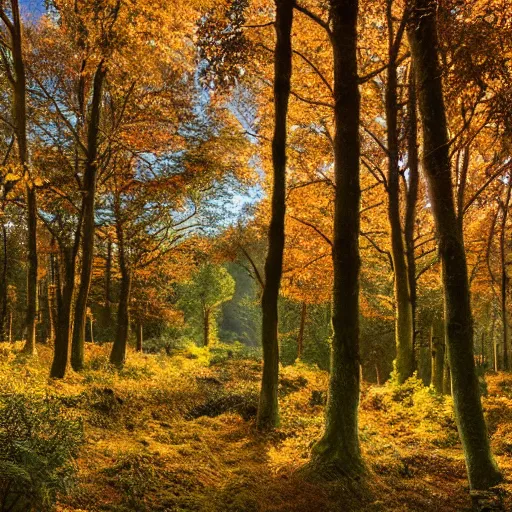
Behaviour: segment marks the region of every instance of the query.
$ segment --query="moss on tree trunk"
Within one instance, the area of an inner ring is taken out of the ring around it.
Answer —
[[[419,107],[423,126],[423,165],[427,179],[431,203],[437,231],[442,268],[445,308],[445,325],[452,384],[455,414],[465,456],[470,485],[474,489],[487,489],[500,481],[501,477],[492,455],[486,426],[483,414],[473,352],[473,324],[470,300],[470,292],[462,230],[456,214],[452,186],[448,133],[441,78],[442,74],[439,63],[436,14],[438,6],[436,0],[415,0],[413,4],[414,10],[408,33],[416,75]]]
[[[359,281],[360,259],[359,251],[360,201],[359,161],[360,153],[359,127],[360,105],[357,65],[357,30],[358,0],[331,0],[332,35],[334,75],[335,121],[334,155],[336,187],[335,200],[333,254],[334,281],[332,313],[333,334],[329,391],[326,413],[326,424],[323,436],[314,446],[312,464],[337,472],[353,476],[364,471],[359,442],[358,423],[358,412],[360,384],[359,327]]]

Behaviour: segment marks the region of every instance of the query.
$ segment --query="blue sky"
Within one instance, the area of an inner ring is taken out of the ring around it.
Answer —
[[[44,4],[44,0],[20,0],[20,4],[23,12],[32,15],[38,16],[45,12]]]

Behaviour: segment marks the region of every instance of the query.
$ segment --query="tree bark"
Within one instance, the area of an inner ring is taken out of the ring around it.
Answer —
[[[493,369],[496,373],[499,370],[498,363],[497,344],[495,334],[495,328],[496,316],[494,310],[493,311],[491,329],[490,337],[493,351]]]
[[[112,316],[111,284],[112,266],[112,241],[109,239],[107,243],[107,253],[105,275],[105,295],[104,322],[104,327],[108,327],[110,324]]]
[[[446,350],[445,355],[443,369],[443,382],[442,393],[445,395],[451,395],[452,391],[451,372],[449,360],[448,350]]]
[[[409,297],[411,306],[412,318],[412,336],[413,354],[416,354],[416,340],[417,336],[416,329],[417,289],[414,232],[414,227],[416,219],[416,209],[418,198],[419,174],[419,169],[417,129],[417,107],[416,92],[414,80],[414,71],[411,66],[409,81],[408,94],[407,137],[408,178],[406,198],[406,206],[404,230],[404,234],[406,250],[409,291]]]
[[[330,13],[332,21],[331,41],[333,45],[335,118],[336,131],[334,139],[334,168],[336,182],[334,224],[333,257],[334,278],[333,295],[333,333],[329,390],[326,412],[326,423],[324,435],[313,448],[313,462],[346,475],[355,475],[365,471],[360,450],[358,427],[358,411],[360,386],[359,323],[359,274],[360,268],[359,243],[360,215],[360,171],[359,167],[360,147],[359,133],[360,105],[357,65],[357,34],[358,0],[330,0]]]
[[[208,347],[210,342],[210,310],[207,308],[204,309],[203,320],[203,345],[204,347]]]
[[[482,367],[484,367],[486,363],[485,350],[485,334],[482,330],[481,337],[481,358],[480,363]]]
[[[8,339],[9,343],[12,343],[13,339],[12,338],[12,332],[13,314],[11,309],[9,310],[8,321]]]
[[[3,252],[2,272],[1,293],[0,301],[1,305],[0,322],[0,341],[7,341],[7,333],[6,329],[7,325],[8,299],[8,286],[7,277],[8,261],[7,238],[7,230],[3,221],[2,222],[2,230]]]
[[[304,337],[305,326],[307,313],[307,304],[305,301],[302,303],[300,320],[299,331],[297,339],[297,360],[301,360],[303,355]]]
[[[112,348],[110,359],[111,364],[115,365],[116,367],[121,368],[124,366],[126,359],[126,353],[129,329],[130,321],[129,308],[131,291],[132,279],[131,272],[127,269],[121,271],[122,275],[120,290],[120,298],[118,312],[116,336]]]
[[[56,287],[57,299],[57,317],[54,350],[54,355],[50,373],[50,377],[55,378],[64,378],[66,372],[68,360],[70,339],[71,335],[71,318],[73,295],[75,284],[75,276],[76,252],[75,247],[71,248],[61,247],[62,271],[59,273]],[[61,280],[63,281],[61,286]]]
[[[56,305],[56,298],[55,275],[55,263],[54,254],[50,252],[49,259],[49,277],[47,293],[48,305],[48,311],[49,319],[48,317],[49,327],[49,337],[48,342],[53,345],[55,341],[55,321],[57,316]],[[54,244],[54,241],[52,241],[52,248]]]
[[[119,265],[121,273],[120,299],[118,309],[116,336],[115,337],[110,356],[110,362],[119,368],[123,368],[126,358],[126,352],[130,321],[129,309],[132,280],[132,274],[125,250],[125,243],[123,225],[120,216],[120,207],[117,202],[115,207],[117,224],[116,226],[118,241],[118,249]]]
[[[284,231],[286,202],[286,159],[287,115],[292,67],[291,33],[293,18],[293,0],[275,0],[276,10],[275,28],[276,32],[276,43],[274,55],[274,131],[272,143],[273,180],[271,219],[268,236],[268,250],[265,265],[265,283],[262,296],[262,327],[263,371],[257,418],[258,429],[271,429],[279,425],[278,398],[279,348],[278,341],[278,299],[281,280],[285,235]]]
[[[72,345],[71,364],[74,370],[79,371],[84,367],[84,350],[87,301],[90,287],[92,272],[94,252],[95,222],[95,201],[98,164],[97,162],[103,85],[106,73],[102,60],[95,71],[87,138],[87,151],[83,183],[84,195],[82,208],[83,212],[82,264],[79,288],[76,301]]]
[[[506,193],[505,200],[500,202],[501,209],[502,213],[500,231],[500,261],[501,269],[500,292],[500,299],[502,322],[503,327],[502,332],[503,354],[503,370],[508,371],[509,369],[508,343],[509,331],[507,304],[507,296],[509,285],[509,278],[507,269],[506,254],[506,228],[512,188],[511,176],[506,186]]]
[[[90,342],[93,343],[94,343],[94,333],[93,326],[94,320],[93,316],[92,311],[91,311],[88,316],[89,320],[89,324]]]
[[[380,370],[379,367],[378,363],[375,363],[375,364],[376,382],[379,387],[381,384]]]
[[[27,232],[27,260],[28,264],[27,279],[27,306],[25,323],[27,336],[23,351],[34,356],[36,352],[37,295],[37,268],[38,264],[37,245],[37,203],[35,189],[31,179],[32,177],[30,173],[27,134],[26,83],[26,76],[23,49],[22,25],[20,16],[18,0],[11,0],[12,21],[7,27],[11,37],[11,48],[14,74],[13,79],[13,108],[15,129],[18,148],[19,161],[26,179]]]
[[[487,430],[483,414],[473,352],[473,326],[468,275],[462,232],[456,215],[452,184],[449,151],[449,142],[438,53],[437,26],[436,13],[438,5],[436,0],[413,0],[414,11],[408,33],[416,76],[419,106],[423,128],[423,167],[428,181],[429,195],[436,226],[442,270],[445,306],[445,325],[451,374],[455,414],[466,461],[470,485],[474,489],[487,489],[500,481],[501,476],[492,456]]]
[[[143,351],[143,325],[141,321],[138,321],[136,325],[136,351],[142,353]]]
[[[445,349],[444,336],[440,335],[441,334],[434,329],[434,324],[431,325],[431,363],[432,361],[431,370],[431,385],[439,394],[443,394],[443,376],[445,364]]]
[[[388,198],[388,217],[391,234],[391,251],[394,275],[395,325],[396,355],[395,370],[397,379],[400,384],[413,375],[414,371],[413,330],[413,318],[409,287],[409,277],[404,242],[402,234],[402,223],[400,213],[400,180],[399,157],[398,108],[398,102],[397,57],[399,45],[395,40],[395,36],[393,28],[392,5],[392,0],[387,0],[388,42],[388,52],[389,60],[387,68],[387,80],[385,92],[385,101],[387,130],[388,174],[387,186]]]

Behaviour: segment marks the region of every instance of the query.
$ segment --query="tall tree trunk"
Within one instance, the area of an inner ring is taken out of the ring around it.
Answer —
[[[110,356],[110,362],[119,368],[123,368],[126,358],[126,353],[130,321],[129,309],[131,294],[132,274],[126,252],[125,243],[125,236],[120,202],[117,197],[114,205],[114,209],[116,220],[116,228],[117,236],[119,265],[121,273],[120,297],[118,309],[116,334]]]
[[[92,311],[90,311],[88,316],[89,322],[90,341],[92,343],[94,343],[94,331],[93,326],[94,320],[93,316]]]
[[[210,314],[210,310],[207,308],[204,309],[203,318],[203,345],[204,347],[208,347],[210,342],[210,323],[211,319]]]
[[[37,337],[41,343],[47,343],[48,339],[48,314],[47,310],[48,302],[47,291],[47,287],[44,282],[39,281],[38,286],[38,304]]]
[[[76,300],[72,344],[71,364],[74,370],[79,371],[84,367],[84,348],[86,321],[87,317],[86,312],[92,273],[94,250],[95,224],[95,201],[98,164],[97,162],[103,85],[106,73],[103,60],[98,66],[95,73],[87,136],[87,152],[83,183],[84,194],[83,201],[83,227],[82,250],[82,264],[79,289]]]
[[[329,394],[326,410],[326,423],[324,435],[313,448],[313,462],[348,475],[353,475],[364,471],[359,442],[358,423],[358,411],[360,387],[359,324],[359,273],[360,267],[359,244],[360,214],[360,171],[359,167],[360,147],[359,133],[360,105],[357,64],[357,34],[358,0],[330,0],[332,26],[331,41],[333,46],[335,119],[336,131],[334,141],[334,159],[336,187],[335,200],[333,254],[334,281],[333,292],[333,332]]]
[[[22,25],[20,16],[18,0],[11,0],[12,21],[6,24],[11,37],[11,48],[13,64],[13,108],[15,129],[18,148],[19,160],[26,182],[27,230],[27,260],[28,264],[27,281],[27,305],[25,326],[27,335],[23,351],[31,355],[36,353],[37,292],[37,267],[38,263],[37,246],[37,206],[36,195],[29,166],[29,160],[27,136],[26,82],[25,64],[23,53],[23,46]]]
[[[491,329],[490,338],[492,346],[493,352],[493,369],[496,373],[498,370],[498,362],[497,347],[495,333],[495,327],[496,317],[494,309],[493,311]]]
[[[110,356],[110,362],[119,368],[123,367],[125,363],[128,337],[130,321],[129,308],[131,291],[132,279],[131,271],[126,265],[122,264],[121,267],[122,280],[121,278],[120,297],[118,312],[116,336],[112,348]]]
[[[53,296],[54,290],[53,286],[49,285],[47,293],[48,307],[48,322],[49,326],[48,339],[48,343],[53,344],[55,340],[55,297]]]
[[[509,368],[508,344],[509,330],[507,304],[507,296],[509,285],[509,278],[507,269],[506,254],[506,232],[508,213],[510,203],[512,187],[511,177],[510,176],[506,187],[506,195],[505,200],[500,202],[501,209],[502,213],[500,231],[500,261],[501,269],[500,292],[500,296],[502,323],[503,327],[502,333],[503,353],[503,369],[508,372]]]
[[[110,324],[112,316],[111,283],[112,267],[112,241],[109,239],[107,243],[107,253],[105,275],[105,303],[103,323],[103,327],[108,327]]]
[[[76,253],[74,248],[67,248],[61,247],[62,261],[62,272],[59,272],[56,286],[57,300],[57,315],[56,330],[54,348],[54,356],[50,373],[51,378],[64,378],[67,367],[72,324],[71,318],[73,295],[75,284],[75,275]]]
[[[449,360],[449,350],[445,350],[445,355],[443,369],[443,382],[442,393],[445,395],[451,395],[452,391],[451,372]]]
[[[297,339],[297,360],[301,360],[303,355],[304,339],[304,335],[305,327],[307,312],[307,302],[303,301],[301,309],[299,331]]]
[[[257,418],[258,429],[271,429],[279,424],[278,399],[279,347],[278,342],[278,299],[281,280],[285,235],[284,230],[285,220],[287,115],[292,67],[291,33],[293,17],[294,0],[275,0],[276,10],[275,28],[276,32],[276,43],[274,55],[274,131],[272,144],[273,182],[271,219],[268,236],[268,251],[265,264],[265,283],[262,296],[262,327],[263,371]]]
[[[388,200],[388,216],[391,232],[391,250],[394,274],[395,326],[396,352],[395,370],[398,382],[402,383],[414,374],[413,325],[413,318],[409,287],[409,278],[402,229],[402,223],[400,213],[400,181],[399,158],[398,108],[398,101],[397,58],[400,38],[396,42],[393,27],[392,0],[387,0],[388,40],[388,48],[389,62],[387,68],[387,81],[385,95],[387,134],[388,164],[388,178],[387,182]]]
[[[413,332],[413,354],[415,354],[417,333],[416,332],[417,288],[416,275],[416,267],[414,233],[414,227],[416,219],[416,209],[418,197],[419,174],[418,155],[417,122],[417,107],[416,92],[414,78],[414,71],[411,66],[409,81],[408,94],[407,136],[408,172],[404,234],[406,249],[409,291],[409,296],[411,305]]]
[[[27,316],[26,320],[27,336],[24,351],[30,354],[36,354],[36,336],[37,314],[37,270],[38,266],[37,243],[37,216],[36,193],[34,189],[29,184],[27,186],[28,231],[27,231],[29,239],[27,247],[29,252],[27,257],[28,265],[27,288]]]
[[[57,314],[56,307],[55,264],[55,256],[53,252],[49,256],[49,277],[47,293],[48,302],[49,326],[49,338],[48,342],[51,344],[54,344],[55,338],[55,327]],[[51,246],[54,247],[55,241],[56,240],[52,240]]]
[[[484,367],[486,363],[485,350],[485,334],[482,330],[481,337],[481,359],[480,363],[482,367]]]
[[[136,351],[142,353],[143,351],[143,325],[142,323],[139,319],[136,324]]]
[[[13,340],[12,335],[13,314],[13,313],[11,308],[9,309],[8,320],[8,339],[9,343],[12,343]]]
[[[436,331],[432,323],[431,330],[431,363],[432,361],[431,370],[431,385],[439,394],[443,394],[443,375],[445,363],[445,350],[444,335]]]
[[[2,270],[1,293],[0,302],[1,306],[0,319],[0,341],[7,341],[7,333],[6,329],[7,325],[8,301],[8,286],[7,277],[8,261],[7,238],[7,230],[4,223],[2,221],[2,239],[3,253]]]
[[[492,456],[487,430],[483,414],[473,352],[473,326],[468,275],[462,232],[456,214],[452,187],[449,151],[449,142],[438,53],[437,26],[436,14],[438,5],[436,0],[413,0],[414,12],[408,33],[414,65],[418,90],[418,100],[423,126],[423,166],[428,182],[429,194],[439,242],[439,251],[442,267],[445,308],[445,324],[452,383],[455,414],[459,432],[465,455],[470,485],[474,489],[486,489],[500,481],[501,476]]]

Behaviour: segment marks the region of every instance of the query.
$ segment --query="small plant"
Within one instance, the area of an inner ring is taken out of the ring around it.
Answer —
[[[391,391],[391,397],[393,401],[400,402],[406,406],[413,406],[412,396],[417,392],[424,388],[424,384],[418,377],[416,373],[402,384],[398,383],[395,370],[393,370],[388,385]]]
[[[75,470],[73,461],[83,440],[83,431],[81,421],[68,417],[55,397],[33,398],[21,394],[0,395],[0,512],[25,512],[34,510],[44,512],[53,510],[58,493],[65,493],[72,482]]]

